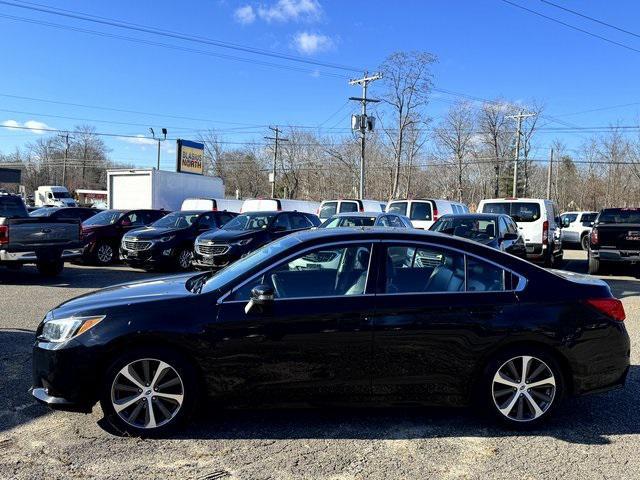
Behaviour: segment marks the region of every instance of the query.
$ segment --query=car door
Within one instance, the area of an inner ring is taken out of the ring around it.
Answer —
[[[372,333],[369,321],[374,312],[372,286],[374,275],[369,275],[372,243],[347,242],[314,247],[294,255],[263,271],[241,284],[220,302],[216,321],[212,329],[216,341],[212,353],[215,367],[212,375],[219,377],[219,396],[252,394],[261,401],[272,399],[294,400],[347,397],[369,398],[371,391],[371,375],[370,364]],[[275,298],[268,307],[246,311],[251,289],[258,285],[267,285],[273,289]]]
[[[378,245],[381,270],[377,286],[376,311],[373,323],[374,333],[373,362],[373,396],[402,400],[434,403],[463,401],[480,352],[497,342],[501,331],[495,324],[505,320],[506,311],[514,305],[516,300],[514,293],[509,291],[513,282],[511,274],[495,265],[460,252],[425,243],[399,243],[385,242]]]

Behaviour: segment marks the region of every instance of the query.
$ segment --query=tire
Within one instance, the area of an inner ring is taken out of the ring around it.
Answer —
[[[563,372],[558,362],[553,355],[539,348],[523,346],[505,351],[495,356],[488,364],[483,377],[481,396],[489,412],[500,422],[512,428],[531,428],[547,420],[564,398],[566,385]],[[527,374],[524,379],[522,374],[525,361]],[[521,378],[511,378],[516,376]]]
[[[195,369],[191,363],[178,353],[168,349],[148,347],[136,349],[117,358],[108,369],[104,378],[100,402],[106,419],[118,432],[141,437],[157,437],[166,435],[180,427],[192,414],[197,406],[200,390]],[[158,377],[158,370],[162,365],[162,369]],[[148,369],[145,376],[145,363]]]
[[[114,247],[109,243],[105,242],[101,242],[97,244],[93,253],[93,259],[95,263],[99,265],[104,266],[112,264],[115,260],[116,254]]]
[[[548,249],[543,261],[543,266],[546,268],[551,268],[553,265],[553,254],[551,245],[548,245]]]
[[[14,271],[18,271],[22,269],[23,265],[19,263],[9,263],[5,265],[9,270]]]
[[[581,246],[584,251],[588,251],[589,247],[589,237],[588,233],[586,233],[582,235],[580,242]]]
[[[589,253],[588,262],[588,273],[592,275],[595,275],[599,273],[601,269],[600,263],[600,259],[599,258],[595,258],[590,254]]]
[[[56,260],[52,261],[49,261],[37,263],[37,268],[39,273],[44,276],[49,277],[54,277],[60,274],[64,267],[64,262],[61,260]]]
[[[191,250],[185,248],[181,249],[177,252],[176,259],[176,264],[177,268],[181,271],[185,271],[190,270],[192,266],[191,262],[193,257]]]

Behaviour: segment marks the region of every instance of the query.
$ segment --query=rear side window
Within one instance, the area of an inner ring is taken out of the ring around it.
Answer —
[[[389,204],[387,211],[389,213],[394,213],[406,216],[407,214],[407,202],[396,202]]]
[[[495,265],[477,260],[471,257],[467,257],[467,291],[479,292],[494,291],[505,291],[505,271]]]
[[[582,215],[581,220],[582,223],[589,223],[594,222],[596,217],[597,217],[597,213],[588,213]]]
[[[274,222],[273,226],[275,229],[290,230],[291,226],[289,220],[289,215],[287,214],[282,214],[278,216]]]
[[[198,226],[201,227],[213,228],[216,227],[215,218],[214,214],[212,213],[208,213],[201,215],[198,221]]]
[[[337,202],[327,202],[322,205],[322,206],[319,212],[319,217],[324,218],[328,218],[336,214],[337,208]]]
[[[358,204],[355,202],[346,201],[342,201],[340,205],[340,209],[339,213],[347,213],[358,212]]]
[[[431,220],[432,216],[431,205],[425,202],[412,202],[410,211],[411,210],[409,218],[412,220]]]
[[[292,214],[290,219],[291,221],[291,228],[295,230],[298,229],[304,229],[309,228],[313,226],[311,222],[302,214]]]

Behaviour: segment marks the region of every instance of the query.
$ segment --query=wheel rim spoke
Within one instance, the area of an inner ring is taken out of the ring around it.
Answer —
[[[494,382],[516,388],[519,386],[519,383],[505,376],[502,372],[498,371],[494,377]]]
[[[552,376],[549,377],[539,381],[533,382],[528,385],[530,389],[535,388],[536,388],[547,385],[555,387],[555,378]]]
[[[128,365],[122,369],[119,373],[123,376],[128,380],[141,389],[145,387],[141,379],[139,379],[136,373],[130,370],[131,365]]]
[[[153,407],[153,403],[150,397],[147,397],[147,413],[145,427],[148,428],[155,428],[157,425],[155,418],[154,408]]]
[[[143,394],[139,394],[141,395],[138,395],[126,398],[125,401],[119,400],[121,401],[115,401],[113,402],[114,408],[118,413],[124,410],[132,405],[138,401],[143,397]]]
[[[529,405],[533,410],[534,416],[534,418],[538,418],[540,416],[544,413],[537,403],[533,398],[529,392],[525,392],[524,395]]]
[[[500,408],[500,410],[505,416],[509,416],[509,415],[514,407],[519,398],[518,394],[514,392],[513,396],[512,397],[507,404],[507,406],[503,408]]]
[[[154,392],[155,396],[156,396],[168,399],[173,400],[179,404],[181,404],[183,400],[183,395],[181,394],[172,394],[160,392],[158,391],[159,392]]]

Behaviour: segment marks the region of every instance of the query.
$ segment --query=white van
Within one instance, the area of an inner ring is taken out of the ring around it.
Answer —
[[[34,204],[38,207],[46,206],[65,207],[76,207],[77,204],[70,194],[66,187],[62,186],[39,186],[37,190],[34,193]]]
[[[336,214],[341,213],[366,212],[384,212],[385,204],[376,200],[340,199],[338,200],[325,200],[321,202],[320,207],[317,213],[321,221],[323,221]]]
[[[243,202],[240,213],[260,211],[295,211],[309,213],[316,215],[320,204],[317,202],[300,200],[280,199],[248,199]]]
[[[240,213],[243,204],[243,200],[229,199],[201,198],[187,198],[182,202],[181,209],[183,211],[191,210],[212,211],[226,211]]]
[[[465,204],[448,200],[434,199],[408,199],[406,200],[393,200],[388,203],[386,208],[386,212],[395,213],[406,216],[410,219],[414,227],[420,229],[428,230],[439,217],[445,214],[460,214],[469,213],[469,208]]]
[[[552,266],[562,260],[563,252],[560,237],[560,220],[555,203],[550,200],[523,198],[483,199],[478,206],[478,213],[497,213],[510,215],[516,223],[526,245],[527,258],[533,261],[541,262],[546,266]]]

